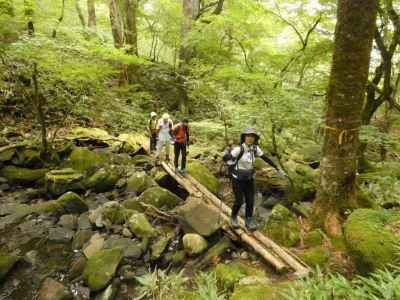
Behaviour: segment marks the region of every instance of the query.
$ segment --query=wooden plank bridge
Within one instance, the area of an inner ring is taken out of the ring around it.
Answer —
[[[287,249],[280,246],[259,231],[253,231],[251,232],[246,229],[244,220],[240,217],[238,219],[240,227],[239,229],[234,229],[229,226],[224,226],[223,229],[232,233],[232,232],[263,258],[279,272],[290,272],[297,277],[304,277],[312,270],[293,253]],[[204,186],[187,173],[185,177],[174,171],[173,167],[164,162],[162,164],[163,169],[181,185],[191,195],[200,198],[207,203],[219,210],[222,216],[222,220],[227,224],[229,224],[231,212],[230,208]]]

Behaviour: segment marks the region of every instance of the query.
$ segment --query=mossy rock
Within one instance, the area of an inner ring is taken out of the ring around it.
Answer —
[[[138,198],[130,198],[122,202],[122,206],[127,209],[134,210],[139,212],[143,212],[144,210],[143,205],[142,207],[141,203]]]
[[[155,236],[156,236],[157,232],[154,228],[149,222],[144,214],[140,213],[133,213],[130,218],[129,217],[128,224],[129,228],[134,235],[141,238],[151,238]]]
[[[313,247],[322,245],[324,237],[323,233],[320,229],[316,229],[307,233],[304,237],[304,245],[307,247]]]
[[[154,167],[154,164],[150,157],[146,155],[136,155],[131,159],[130,163],[134,165],[143,169],[150,169]]]
[[[137,196],[144,192],[146,190],[152,187],[157,186],[157,184],[154,180],[154,179],[149,176],[144,172],[137,172],[129,177],[127,181],[126,191],[130,193],[134,193]]]
[[[98,170],[84,182],[85,188],[90,189],[96,192],[105,192],[113,189],[115,185],[120,178],[120,170],[118,169],[114,166],[111,166],[107,168],[101,168]]]
[[[291,211],[282,205],[278,204],[273,209],[262,231],[276,242],[283,246],[288,247],[292,247],[296,245],[300,240],[300,227],[297,221],[297,219]]]
[[[80,196],[73,192],[68,192],[60,196],[56,201],[57,205],[59,206],[63,213],[76,214],[80,214],[85,212],[89,210],[87,205]]]
[[[208,247],[208,243],[206,239],[204,239],[201,235],[192,233],[189,233],[184,235],[182,240],[184,249],[188,254],[193,256],[196,255],[200,254],[205,251]]]
[[[11,254],[7,254],[2,252],[0,252],[0,282],[3,281],[8,273],[12,268],[15,264],[15,263],[19,261],[20,258],[17,256]]]
[[[6,166],[0,171],[0,175],[8,180],[8,182],[15,184],[32,184],[41,179],[42,179],[49,170],[47,169],[32,169],[24,168],[13,166],[9,165],[11,166]]]
[[[26,148],[22,148],[17,151],[12,161],[13,164],[22,167],[26,167],[30,168],[35,167],[40,167],[44,164],[40,156],[40,151],[35,149]]]
[[[143,203],[152,205],[160,209],[167,209],[169,210],[174,208],[180,203],[183,201],[181,198],[164,188],[157,186],[158,187],[153,187],[148,189],[144,192],[142,193],[138,199],[139,201]]]
[[[69,290],[69,289],[59,282],[51,278],[46,278],[43,282],[40,288],[37,299],[40,300],[69,300],[73,299],[72,295]]]
[[[255,284],[251,285],[238,285],[234,290],[232,294],[229,299],[232,300],[265,300],[269,299],[274,300],[282,300],[287,299],[282,295],[283,288],[276,284]]]
[[[148,142],[148,139],[144,135],[123,133],[118,136],[119,141],[114,143],[113,145],[113,149],[118,149],[119,152],[132,153],[132,154],[136,153],[141,152],[144,144],[145,146]]]
[[[359,209],[351,213],[344,226],[344,234],[347,247],[350,253],[355,260],[358,271],[365,273],[371,272],[377,269],[383,268],[387,265],[394,262],[398,257],[398,250],[400,239],[398,232],[400,227],[400,212],[385,210]]]
[[[200,183],[203,185],[210,191],[214,194],[217,195],[219,191],[220,185],[219,181],[208,168],[198,161],[193,160],[188,163],[188,165],[187,172]]]
[[[318,183],[319,173],[319,169],[313,169],[307,165],[297,164],[294,171],[288,173],[293,183],[294,184],[290,186],[287,194],[290,202],[293,203],[297,202],[310,200],[315,197],[316,189]]]
[[[325,267],[327,263],[328,263],[331,256],[331,252],[323,247],[315,247],[306,250],[298,256],[308,265],[312,267],[316,267],[318,266],[321,268]]]
[[[57,196],[62,194],[68,191],[77,191],[84,190],[83,178],[84,178],[83,174],[75,170],[70,168],[58,170],[53,170],[46,173],[45,180],[45,187],[48,193],[53,196]]]
[[[98,169],[104,166],[106,161],[105,157],[99,154],[84,147],[75,147],[71,153],[66,163],[66,166],[78,171],[84,174],[92,174]]]
[[[101,212],[104,218],[106,219],[112,224],[120,225],[126,222],[131,216],[131,215],[136,212],[133,210],[124,208],[123,206],[118,203],[113,203],[110,205],[106,205],[109,203],[106,203],[103,207]]]
[[[113,277],[122,258],[122,250],[117,248],[118,249],[111,249],[101,250],[96,253],[88,259],[83,275],[83,276],[91,291],[98,291],[106,287]]]
[[[16,147],[11,145],[6,146],[0,147],[0,162],[3,162],[10,161],[13,157],[16,151]]]
[[[71,129],[68,135],[72,138],[79,139],[92,139],[97,140],[106,141],[111,138],[112,138],[108,133],[108,132],[102,129],[98,128],[97,128],[76,127]]]
[[[262,269],[253,267],[240,262],[235,261],[231,263],[221,263],[217,265],[214,269],[214,271],[218,280],[223,287],[228,289],[232,289],[236,283],[237,283],[243,278],[250,276],[254,276],[265,277],[265,273]]]

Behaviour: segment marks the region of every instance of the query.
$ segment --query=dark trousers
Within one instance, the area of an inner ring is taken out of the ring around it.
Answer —
[[[254,204],[255,194],[255,183],[254,179],[250,180],[238,180],[232,177],[232,186],[235,198],[235,201],[232,210],[232,216],[235,217],[237,216],[241,207],[243,203],[243,197],[246,202],[246,218],[251,218],[253,215]]]
[[[179,143],[175,142],[174,147],[174,164],[177,169],[178,166],[180,153],[182,154],[181,167],[182,170],[186,168],[186,151],[187,153],[186,147],[186,143]]]
[[[156,133],[152,133],[150,136],[150,151],[156,151],[157,138],[157,134]]]

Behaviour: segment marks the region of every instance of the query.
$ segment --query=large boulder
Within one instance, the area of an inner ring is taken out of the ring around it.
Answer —
[[[9,165],[0,170],[0,175],[8,180],[8,182],[16,184],[32,184],[41,179],[42,179],[49,170],[47,169],[31,169],[13,166]]]
[[[185,202],[185,204],[179,207],[177,210],[178,215],[182,217],[182,222],[189,227],[199,234],[203,236],[209,236],[211,235],[221,228],[223,224],[223,220],[218,211],[213,207],[207,204],[199,198],[189,197]]]
[[[104,227],[109,228],[113,225],[121,225],[126,222],[129,218],[134,212],[133,210],[127,209],[117,202],[115,201],[111,201],[105,203],[105,204],[90,212],[89,217],[90,221],[98,227]]]
[[[91,174],[98,169],[104,166],[106,160],[105,157],[99,154],[84,147],[75,147],[71,153],[66,163],[67,166],[72,168],[84,174]]]
[[[46,278],[43,282],[40,288],[38,296],[38,300],[67,300],[72,299],[72,295],[70,292],[64,285],[57,281],[51,278]]]
[[[45,185],[47,192],[54,196],[60,195],[68,191],[77,191],[85,189],[82,181],[84,177],[82,173],[70,168],[58,170],[53,170],[47,173],[45,177]]]
[[[118,149],[118,152],[133,153],[131,154],[141,153],[145,153],[145,152],[142,147],[148,144],[148,139],[144,135],[123,133],[118,136],[118,141],[113,144],[113,149]]]
[[[218,178],[216,178],[208,168],[198,161],[193,160],[188,163],[188,168],[187,170],[190,175],[203,185],[210,191],[214,194],[217,195],[219,191],[220,184]]]
[[[94,190],[96,192],[103,192],[108,191],[114,188],[115,185],[120,178],[120,174],[121,172],[116,166],[112,165],[110,167],[106,168],[101,168],[98,170],[92,175],[87,179],[86,178],[84,186],[88,189]]]
[[[86,282],[92,291],[98,291],[106,287],[113,277],[122,258],[122,249],[108,249],[104,250],[101,250],[88,259],[83,275]]]
[[[300,240],[300,227],[294,214],[288,209],[282,205],[278,204],[273,209],[262,231],[271,238],[278,243],[283,246],[288,247],[292,247],[296,245]]]
[[[75,214],[79,214],[83,213],[88,210],[88,206],[87,205],[80,196],[72,192],[67,192],[61,196],[56,200],[58,204],[65,214],[66,213]]]
[[[165,209],[169,210],[175,208],[181,201],[182,203],[182,199],[166,189],[156,186],[158,187],[153,187],[148,189],[144,192],[142,193],[138,199],[138,201],[142,202],[143,203],[152,205],[160,209]]]
[[[134,235],[141,238],[150,238],[156,236],[157,232],[154,228],[149,222],[144,214],[140,213],[133,213],[130,218],[129,217],[128,224],[129,228]]]
[[[16,154],[11,162],[15,165],[23,167],[41,167],[43,163],[40,156],[40,151],[36,149],[30,148],[22,148],[18,150],[17,150]]]
[[[154,180],[154,179],[149,176],[144,172],[137,172],[130,176],[127,181],[126,190],[127,192],[132,193],[136,196],[140,195],[142,193],[146,190],[152,187],[157,186],[157,184]]]
[[[235,284],[245,277],[250,276],[265,277],[265,273],[262,269],[253,267],[240,262],[233,262],[231,263],[221,263],[216,266],[214,270],[217,279],[221,285],[225,288],[229,289],[233,288]]]
[[[208,242],[201,235],[188,233],[183,236],[183,246],[186,252],[190,255],[196,255],[200,254],[208,248]]]
[[[398,246],[400,241],[400,237],[398,233],[400,218],[400,212],[385,210],[359,209],[351,213],[344,226],[344,235],[348,250],[356,262],[357,268],[360,272],[365,273],[373,271],[377,269],[382,268],[391,263],[398,257]]]
[[[15,264],[15,263],[19,261],[20,258],[19,257],[14,255],[1,252],[0,253],[0,282],[4,280],[4,279],[8,273],[12,268]]]

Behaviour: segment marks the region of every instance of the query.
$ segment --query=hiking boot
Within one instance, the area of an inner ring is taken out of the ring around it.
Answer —
[[[240,228],[240,226],[238,222],[237,216],[232,216],[231,219],[231,224],[232,228],[236,229]]]
[[[246,218],[245,224],[247,229],[250,231],[253,231],[257,229],[257,225],[254,220],[253,218]]]

